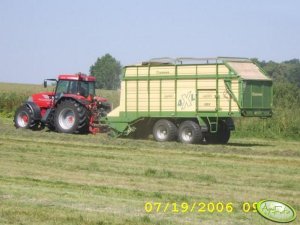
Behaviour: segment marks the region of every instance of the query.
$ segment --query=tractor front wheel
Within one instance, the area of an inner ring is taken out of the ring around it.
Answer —
[[[89,118],[87,109],[82,105],[75,101],[71,100],[65,100],[60,103],[59,104],[55,112],[54,120],[54,124],[57,131],[61,133],[85,133],[88,131],[89,123]]]
[[[31,109],[25,105],[21,105],[17,110],[14,117],[14,126],[17,128],[34,129],[36,129],[38,125],[38,124],[34,119],[33,113]]]

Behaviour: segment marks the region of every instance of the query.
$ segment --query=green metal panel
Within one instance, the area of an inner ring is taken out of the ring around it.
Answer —
[[[243,95],[243,108],[252,109],[256,109],[263,108],[261,109],[267,108],[271,108],[272,106],[271,95],[272,97],[272,81],[264,81],[244,80],[243,83],[244,94]]]

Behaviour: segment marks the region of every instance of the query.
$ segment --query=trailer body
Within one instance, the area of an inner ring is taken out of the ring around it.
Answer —
[[[176,129],[176,137],[180,136],[180,124],[186,121],[192,121],[199,125],[201,133],[199,139],[210,139],[209,136],[222,136],[224,128],[229,132],[234,129],[232,117],[260,117],[264,118],[272,116],[272,80],[266,76],[265,72],[250,60],[245,58],[230,58],[221,57],[217,58],[204,58],[199,59],[191,58],[180,58],[174,59],[164,58],[154,59],[140,64],[127,66],[124,69],[123,79],[121,83],[121,88],[120,105],[107,115],[106,122],[117,135],[127,135],[134,132],[138,134],[155,132],[155,124],[160,120],[166,120],[172,123],[171,128]]]

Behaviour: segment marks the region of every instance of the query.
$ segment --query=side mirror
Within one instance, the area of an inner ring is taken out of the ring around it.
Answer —
[[[48,87],[47,86],[47,80],[44,80],[44,88]]]

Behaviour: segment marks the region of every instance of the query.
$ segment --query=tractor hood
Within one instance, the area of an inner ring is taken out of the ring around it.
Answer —
[[[39,93],[34,94],[30,97],[29,97],[28,101],[31,101],[38,105],[41,108],[49,108],[51,104],[52,99],[54,95],[54,92],[41,92]]]

